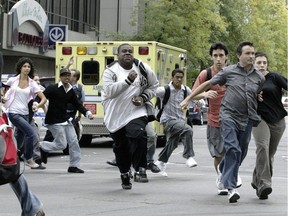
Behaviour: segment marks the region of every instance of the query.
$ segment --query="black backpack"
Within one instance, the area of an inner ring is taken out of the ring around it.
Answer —
[[[165,92],[162,103],[161,104],[161,99],[158,97],[157,96],[155,107],[157,107],[159,111],[158,112],[156,116],[156,121],[160,121],[161,116],[163,112],[164,107],[167,103],[169,99],[170,95],[170,89],[169,85],[166,85],[165,88]],[[188,87],[184,86],[184,91],[183,89],[184,94],[184,98],[188,97],[187,96],[187,88]]]
[[[207,73],[205,81],[207,81],[211,79],[212,78],[212,74],[211,67],[209,67],[205,69],[207,72]],[[209,99],[205,100],[207,101],[207,105],[209,106]],[[207,91],[210,90],[209,88]]]
[[[207,74],[205,81],[207,81],[211,79],[212,77],[212,72],[210,67],[208,68],[206,68]]]

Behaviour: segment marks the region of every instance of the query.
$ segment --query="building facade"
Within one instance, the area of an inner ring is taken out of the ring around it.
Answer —
[[[18,1],[12,0],[2,0],[0,4],[0,44],[0,49],[4,57],[4,66],[3,73],[15,73],[15,65],[19,58],[24,56],[29,57],[33,60],[39,76],[54,76],[55,72],[55,42],[68,40],[71,41],[92,41],[111,40],[113,35],[119,33],[124,34],[128,36],[137,33],[140,25],[131,26],[131,21],[140,24],[142,19],[139,11],[143,4],[141,0],[22,0]]]

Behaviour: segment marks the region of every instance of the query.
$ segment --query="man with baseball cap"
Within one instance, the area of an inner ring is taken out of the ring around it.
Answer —
[[[79,101],[70,83],[69,82],[71,74],[69,68],[62,68],[60,71],[60,79],[59,83],[54,84],[47,87],[43,92],[46,97],[49,101],[48,110],[45,119],[45,124],[47,124],[47,127],[51,132],[54,138],[53,142],[43,141],[40,146],[41,155],[43,163],[47,163],[47,158],[48,152],[53,151],[64,150],[68,142],[69,148],[70,162],[68,172],[73,173],[84,173],[84,171],[79,168],[80,164],[81,157],[81,153],[76,133],[72,123],[71,122],[72,118],[67,114],[67,104],[72,103],[77,110],[90,119],[93,119],[92,113],[85,108],[83,106]]]
[[[69,75],[70,74],[71,76],[71,73],[69,69],[67,68],[62,68],[60,71],[60,77],[65,75]]]

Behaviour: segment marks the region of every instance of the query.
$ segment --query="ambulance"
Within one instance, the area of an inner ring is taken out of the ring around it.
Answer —
[[[124,43],[127,43],[134,47],[134,57],[143,61],[150,65],[150,66],[157,76],[160,86],[164,86],[168,84],[171,78],[171,73],[173,69],[178,68],[186,70],[187,54],[186,50],[165,44],[153,41],[101,41],[91,42],[67,41],[65,42],[56,42],[56,57],[55,61],[56,65],[56,72],[55,76],[58,80],[60,69],[67,66],[69,60],[73,55],[74,63],[70,68],[70,69],[74,68],[79,70],[81,74],[79,83],[82,84],[85,92],[85,101],[83,105],[94,114],[94,120],[90,120],[87,118],[81,118],[81,123],[83,128],[81,140],[79,142],[81,146],[90,145],[93,137],[109,136],[109,132],[105,126],[103,120],[104,114],[101,102],[101,92],[103,89],[102,74],[106,67],[108,65],[117,59],[117,50],[118,46]],[[158,136],[158,144],[162,146],[165,142],[165,139],[162,126],[158,122],[154,121],[153,126]],[[151,101],[155,103],[155,98]]]

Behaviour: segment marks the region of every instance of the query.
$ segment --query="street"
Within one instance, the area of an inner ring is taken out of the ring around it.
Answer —
[[[215,184],[216,176],[213,165],[213,161],[209,154],[206,142],[206,125],[201,126],[194,126],[194,143],[195,159],[198,163],[197,167],[191,168],[185,167],[185,160],[182,156],[183,146],[179,146],[174,152],[167,166],[168,178],[147,171],[149,183],[136,183],[132,181],[132,190],[122,190],[119,169],[106,164],[106,160],[114,158],[112,147],[97,147],[99,140],[95,139],[92,147],[82,149],[82,160],[81,167],[85,170],[85,174],[67,174],[69,156],[65,156],[57,152],[49,157],[46,170],[32,170],[26,166],[25,175],[32,191],[36,193],[43,203],[46,216],[87,216],[92,215],[115,216],[125,216],[129,215],[133,216],[148,215],[154,216],[167,215],[175,215],[179,216],[190,215],[196,216],[221,215],[278,216],[287,216],[287,164],[288,160],[287,151],[287,128],[279,146],[274,161],[273,191],[268,200],[259,200],[254,190],[250,185],[255,162],[255,144],[252,138],[247,156],[240,169],[240,175],[242,179],[242,187],[238,190],[241,197],[237,203],[229,204],[227,196],[217,196],[217,189]],[[1,216],[20,216],[20,205],[15,195],[9,185],[1,186],[0,201]],[[155,160],[161,149],[156,149]]]

